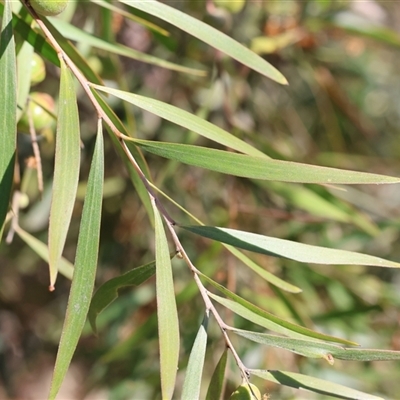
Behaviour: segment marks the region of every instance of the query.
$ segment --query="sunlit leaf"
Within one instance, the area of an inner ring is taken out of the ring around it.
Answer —
[[[121,0],[121,2],[135,8],[157,17],[170,23],[226,54],[252,69],[260,73],[281,84],[285,84],[288,82],[283,75],[270,64],[247,48],[223,33],[208,25],[184,13],[158,1],[153,0],[139,1]]]
[[[182,400],[191,399],[195,400],[200,398],[201,381],[204,364],[205,355],[206,351],[207,337],[208,316],[206,315],[203,320],[198,332],[190,354],[187,368],[183,385],[181,398]]]
[[[171,263],[167,240],[160,214],[155,204],[153,203],[155,221],[156,257],[156,289],[159,341],[162,399],[172,399],[174,390],[177,371],[179,354],[179,328]]]
[[[355,252],[316,246],[299,243],[284,239],[275,238],[253,233],[226,228],[203,226],[181,226],[182,228],[198,235],[232,245],[246,250],[277,257],[282,257],[305,263],[311,263],[333,265],[367,265],[392,268],[400,268],[400,264],[392,261],[387,260],[377,257]]]
[[[296,333],[315,339],[350,345],[358,345],[356,343],[343,339],[317,332],[282,319],[258,307],[234,293],[202,273],[201,275],[204,279],[238,305],[236,306],[222,298],[211,293],[210,296],[239,315],[276,332],[285,334],[292,337],[299,337]]]
[[[213,124],[197,116],[179,108],[157,100],[131,93],[111,88],[95,85],[91,85],[96,89],[103,92],[108,93],[161,117],[162,118],[177,124],[213,141],[247,154],[265,156],[260,151],[245,142]]]
[[[340,184],[367,184],[400,183],[400,178],[368,173],[324,167],[285,161],[268,159],[197,146],[182,144],[134,139],[134,143],[149,152],[166,158],[176,160],[183,163],[231,175],[248,178],[299,183]]]
[[[7,214],[13,181],[16,146],[16,121],[17,99],[16,63],[15,46],[12,25],[11,0],[5,0],[3,17],[1,22],[0,43],[0,144],[0,237],[0,241],[4,222]]]
[[[83,208],[75,262],[75,268],[61,337],[50,390],[49,399],[55,399],[67,372],[85,323],[89,307],[95,279],[99,247],[104,174],[104,150],[103,143],[102,122],[99,118],[96,143],[89,175],[87,191]]]
[[[108,281],[101,285],[96,291],[91,302],[88,314],[88,318],[94,332],[97,332],[96,325],[96,319],[99,313],[109,306],[112,302],[118,298],[119,294],[118,292],[121,288],[129,286],[138,286],[155,274],[155,261],[138,267]]]
[[[28,42],[24,42],[18,54],[17,59],[18,90],[17,101],[17,121],[19,120],[24,110],[28,97],[31,84],[31,74],[32,58],[34,53],[34,49]]]
[[[75,200],[79,176],[80,160],[80,135],[78,110],[73,78],[71,73],[63,61],[61,63],[61,77],[59,101],[59,110],[57,124],[56,146],[55,157],[53,187],[49,227],[49,255],[50,277],[50,287],[53,288],[57,276],[58,266],[64,246]]]
[[[108,52],[113,54],[117,54],[123,56],[143,62],[176,71],[190,74],[198,76],[207,76],[207,71],[182,66],[139,51],[120,44],[110,43],[86,32],[62,20],[54,18],[49,18],[53,25],[56,25],[58,30],[65,38],[79,42],[81,42],[91,46]]]
[[[49,253],[47,245],[42,242],[27,232],[22,229],[18,226],[16,226],[15,231],[22,240],[37,254],[45,261],[48,263],[49,261]],[[58,265],[58,271],[63,275],[70,280],[72,280],[74,269],[73,265],[69,261],[62,257]]]
[[[147,28],[164,36],[169,36],[169,32],[162,28],[144,19],[130,13],[103,0],[91,0],[91,2],[100,6],[108,9],[125,17],[146,27]]]
[[[210,384],[207,391],[206,400],[220,400],[223,393],[224,387],[225,373],[228,353],[227,349],[225,349],[216,367],[212,376]]]
[[[258,343],[285,349],[304,356],[312,358],[325,358],[330,364],[334,364],[334,358],[343,360],[362,361],[396,361],[400,360],[400,351],[381,350],[377,349],[353,348],[347,348],[332,344],[306,340],[302,339],[286,338],[285,337],[231,328],[231,331],[241,336]]]
[[[148,192],[142,181],[121,147],[119,142],[114,133],[109,128],[107,124],[107,129],[113,142],[117,152],[121,157],[128,171],[130,179],[136,190],[151,222],[152,226],[154,226],[154,215]],[[105,113],[120,132],[128,136],[128,132],[123,124],[113,111],[103,99],[100,95],[93,91],[94,95]],[[130,152],[138,164],[148,180],[151,180],[149,169],[143,156],[140,149],[135,146],[130,146]]]
[[[339,384],[297,373],[274,370],[258,370],[250,369],[249,373],[272,382],[298,389],[335,397],[342,399],[361,400],[383,400],[382,398],[352,389]]]

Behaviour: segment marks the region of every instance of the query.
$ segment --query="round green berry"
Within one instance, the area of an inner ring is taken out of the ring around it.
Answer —
[[[68,3],[68,0],[30,0],[30,4],[37,14],[47,16],[54,16],[59,14],[64,11]]]

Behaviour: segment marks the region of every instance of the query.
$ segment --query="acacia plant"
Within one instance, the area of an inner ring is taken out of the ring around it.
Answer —
[[[317,331],[293,322],[260,308],[213,279],[215,272],[195,265],[193,252],[184,245],[197,235],[222,244],[229,253],[280,293],[299,294],[302,289],[257,264],[251,253],[315,264],[376,266],[382,268],[399,268],[400,264],[367,254],[318,246],[231,228],[206,225],[194,215],[195,211],[173,199],[152,177],[155,172],[151,163],[156,156],[182,164],[256,182],[268,181],[276,183],[275,189],[282,191],[294,183],[301,184],[292,189],[294,196],[309,196],[317,202],[323,202],[323,191],[336,185],[377,184],[398,184],[400,179],[395,177],[273,159],[258,148],[252,137],[240,138],[195,114],[162,101],[127,91],[121,81],[121,88],[107,86],[93,64],[88,63],[82,50],[84,46],[94,47],[113,56],[122,55],[201,79],[209,73],[194,62],[182,65],[141,53],[87,32],[62,19],[39,15],[41,8],[33,5],[44,0],[23,1],[17,6],[15,1],[5,0],[0,4],[2,17],[0,51],[0,222],[2,237],[11,241],[16,234],[49,264],[49,289],[55,291],[58,272],[72,281],[48,399],[55,399],[66,374],[87,318],[96,333],[96,317],[117,298],[119,289],[126,286],[138,286],[155,275],[161,392],[161,399],[172,399],[175,392],[183,399],[199,399],[202,389],[206,398],[213,400],[223,396],[227,356],[232,357],[242,382],[231,398],[260,398],[257,388],[249,383],[253,376],[284,385],[345,399],[376,399],[380,397],[297,372],[277,370],[273,365],[263,365],[261,370],[245,363],[236,346],[243,341],[252,341],[262,348],[276,348],[333,365],[336,360],[374,361],[400,360],[400,352],[361,348],[353,341]],[[99,250],[104,178],[104,139],[113,146],[128,171],[130,180],[148,216],[149,225],[154,229],[154,261],[137,267],[102,284],[93,295]],[[136,20],[160,38],[169,33],[152,22],[161,20],[203,42],[278,85],[288,85],[286,78],[263,58],[215,28],[175,8],[155,0],[110,2],[93,0],[82,6],[97,7],[113,15]],[[19,226],[19,213],[27,196],[25,180],[30,168],[21,168],[18,156],[17,131],[24,119],[34,152],[38,186],[43,187],[39,135],[42,128],[36,124],[32,103],[50,116],[49,126],[56,119],[53,181],[47,245]],[[204,315],[185,366],[180,355],[180,323],[172,269],[184,260],[204,306]],[[62,256],[78,190],[82,147],[87,140],[80,135],[79,106],[88,102],[97,119],[97,131],[77,240],[75,262],[71,263]],[[114,97],[190,131],[191,139],[183,143],[141,139],[132,125],[122,120],[113,107]],[[35,99],[31,89],[31,62],[35,52],[59,70],[58,106]],[[225,345],[220,348],[222,354],[205,391],[202,376],[206,355],[209,319],[217,325]],[[225,309],[251,322],[258,328],[247,330],[228,324],[224,318]],[[176,388],[178,367],[185,370],[183,384]],[[66,11],[72,18],[77,2],[71,2]],[[200,135],[207,147],[194,144]],[[180,223],[183,215],[193,223]],[[109,134],[103,138],[103,127]]]

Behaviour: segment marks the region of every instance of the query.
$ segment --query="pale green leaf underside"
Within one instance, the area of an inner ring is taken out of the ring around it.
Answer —
[[[226,54],[252,69],[260,73],[281,84],[287,84],[286,78],[276,69],[262,58],[247,48],[225,34],[206,24],[184,13],[158,1],[152,0],[140,1],[134,0],[121,0],[121,2],[168,22]]]
[[[154,261],[147,264],[140,266],[121,275],[111,279],[106,282],[97,289],[92,298],[88,314],[88,318],[92,328],[95,333],[97,332],[96,325],[96,317],[117,298],[119,294],[118,292],[121,288],[129,286],[138,286],[155,274],[155,261]]]
[[[93,290],[96,272],[99,247],[101,214],[103,193],[104,169],[104,152],[102,126],[102,121],[99,119],[97,136],[95,148],[88,180],[87,191],[83,208],[75,262],[75,268],[61,337],[50,390],[49,399],[55,399],[67,372],[85,323]]]
[[[213,141],[243,153],[256,156],[266,157],[264,154],[252,146],[213,124],[197,116],[179,108],[157,100],[131,93],[115,89],[97,85],[91,85],[98,90],[110,94],[152,113],[160,117],[176,124],[196,133]]]
[[[354,346],[359,344],[347,340],[317,332],[282,319],[258,307],[234,293],[205,275],[201,274],[203,278],[227,297],[237,304],[236,306],[222,298],[211,293],[210,296],[239,315],[265,327],[268,329],[294,337],[296,333],[310,338]]]
[[[282,257],[305,263],[311,263],[331,265],[366,265],[393,268],[400,268],[399,263],[360,253],[349,251],[322,247],[294,242],[289,240],[270,237],[258,234],[226,228],[205,226],[181,226],[181,227],[198,235],[232,245],[246,250],[277,257]]]
[[[256,179],[300,183],[329,184],[379,184],[400,183],[400,178],[368,173],[317,166],[293,162],[269,159],[197,146],[182,144],[134,139],[134,143],[151,153],[187,164],[235,176]]]
[[[109,53],[116,54],[168,69],[199,76],[207,76],[207,71],[182,66],[141,52],[120,44],[110,43],[86,32],[72,25],[67,22],[57,18],[48,18],[51,22],[65,38],[83,43],[86,45],[90,46],[109,52]]]
[[[17,89],[15,45],[12,26],[12,20],[11,1],[5,1],[3,16],[1,24],[0,41],[0,242],[1,240],[1,234],[8,210],[14,174],[14,164],[16,148],[16,121],[17,99]]]
[[[159,341],[162,399],[172,399],[175,385],[178,364],[179,350],[179,327],[173,280],[172,269],[168,244],[160,214],[156,206],[153,201],[154,216],[155,218],[155,236],[156,258],[156,287],[157,309]]]
[[[59,101],[59,111],[57,123],[56,146],[52,197],[49,226],[49,255],[50,277],[50,286],[53,287],[56,280],[58,268],[65,242],[72,214],[78,183],[80,163],[80,139],[79,120],[76,96],[73,78],[71,73],[63,61],[61,63],[61,77]]]
[[[274,370],[256,370],[250,369],[249,373],[272,382],[291,387],[302,390],[305,390],[342,399],[357,400],[383,400],[382,398],[352,389],[339,384],[330,382],[325,380],[297,373]]]
[[[288,338],[280,336],[230,328],[231,331],[254,342],[274,347],[282,348],[303,356],[313,358],[322,358],[326,360],[332,365],[334,362],[334,358],[351,361],[395,361],[400,360],[400,351],[381,350],[377,349],[347,348],[332,344],[300,339]]]
[[[193,346],[191,351],[183,385],[181,399],[184,400],[191,399],[196,400],[200,399],[201,381],[205,357],[207,340],[207,336],[208,316],[206,315],[199,329]]]
[[[226,347],[216,367],[212,376],[211,380],[206,396],[206,400],[211,400],[220,399],[224,388],[224,383],[226,366],[228,353]]]

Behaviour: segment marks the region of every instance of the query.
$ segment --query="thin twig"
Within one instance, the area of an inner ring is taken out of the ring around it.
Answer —
[[[90,83],[64,51],[43,22],[26,0],[23,0],[29,10],[42,30],[44,34],[56,51],[60,59],[65,62],[81,85],[95,109],[98,115],[109,127],[116,136],[124,152],[142,181],[150,197],[154,202],[165,221],[171,234],[177,250],[192,272],[197,286],[204,301],[206,308],[206,312],[211,311],[219,326],[224,338],[226,345],[230,350],[242,375],[243,380],[249,383],[249,372],[241,360],[232,343],[227,333],[228,327],[222,319],[211,300],[207,290],[199,278],[199,271],[192,263],[180,241],[174,228],[176,223],[159,200],[152,186],[126,145],[123,139],[131,139],[118,130],[118,129],[104,111],[92,91]]]

